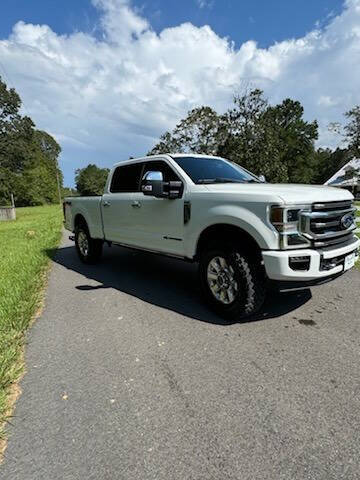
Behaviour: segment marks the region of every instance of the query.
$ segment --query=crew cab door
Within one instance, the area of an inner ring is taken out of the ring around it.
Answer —
[[[117,166],[113,173],[111,183],[109,188],[110,192],[103,195],[101,205],[103,224],[105,239],[109,241],[131,245],[134,240],[136,227],[134,221],[133,195],[139,191],[140,180],[143,166],[142,163],[131,163],[123,166]]]
[[[183,256],[184,252],[184,192],[182,198],[177,199],[157,198],[150,196],[145,196],[141,191],[134,193],[132,200],[133,204],[133,212],[134,236],[133,241],[136,246],[146,249]],[[160,171],[163,175],[164,181],[177,181],[182,180],[174,170],[165,160],[152,160],[143,163],[142,178],[148,171]]]

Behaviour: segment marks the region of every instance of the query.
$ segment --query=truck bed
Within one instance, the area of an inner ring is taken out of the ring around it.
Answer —
[[[92,238],[104,239],[103,225],[101,211],[101,206],[102,196],[89,196],[87,197],[66,197],[64,200],[64,206],[65,228],[71,231],[75,231],[75,219],[78,215],[82,215],[86,220]]]

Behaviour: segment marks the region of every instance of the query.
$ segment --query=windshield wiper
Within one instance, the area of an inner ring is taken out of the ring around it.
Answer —
[[[200,179],[196,182],[199,184],[204,184],[223,183],[247,183],[246,181],[238,179],[218,178],[210,178],[206,179]]]

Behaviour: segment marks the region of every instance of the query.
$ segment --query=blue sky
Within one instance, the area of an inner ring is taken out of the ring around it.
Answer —
[[[209,24],[220,37],[228,36],[237,46],[250,39],[256,40],[260,47],[267,47],[275,42],[290,38],[297,38],[302,36],[313,29],[318,21],[322,25],[326,24],[331,17],[340,13],[344,3],[340,0],[317,0],[313,1],[301,0],[216,0],[204,1],[204,6],[200,8],[201,0],[146,0],[142,1],[137,0],[132,3],[150,22],[153,28],[158,32],[169,26],[176,26],[185,22],[190,22],[197,26]],[[99,11],[87,0],[2,0],[1,9],[7,13],[0,18],[0,38],[6,38],[10,33],[14,24],[21,19],[27,23],[46,24],[59,34],[70,33],[74,31],[85,31],[92,32],[97,26],[99,19]]]
[[[230,106],[233,93],[242,89],[244,84],[262,88],[271,103],[276,103],[287,97],[300,100],[304,106],[306,119],[319,121],[320,131],[319,145],[335,147],[342,141],[328,131],[327,126],[332,121],[343,121],[343,113],[360,102],[360,0],[251,0],[1,0],[0,35],[0,75],[21,94],[28,114],[33,118],[38,128],[47,130],[57,138],[62,148],[61,164],[67,185],[73,185],[75,169],[85,167],[89,162],[109,167],[113,162],[145,154],[164,131],[172,128],[191,108],[206,104],[222,112]]]

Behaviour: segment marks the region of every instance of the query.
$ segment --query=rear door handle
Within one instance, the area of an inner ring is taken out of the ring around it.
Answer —
[[[109,201],[104,201],[103,204],[104,207],[109,207],[111,205]]]
[[[133,201],[131,204],[131,206],[135,208],[139,208],[141,207],[141,203],[138,201]]]

